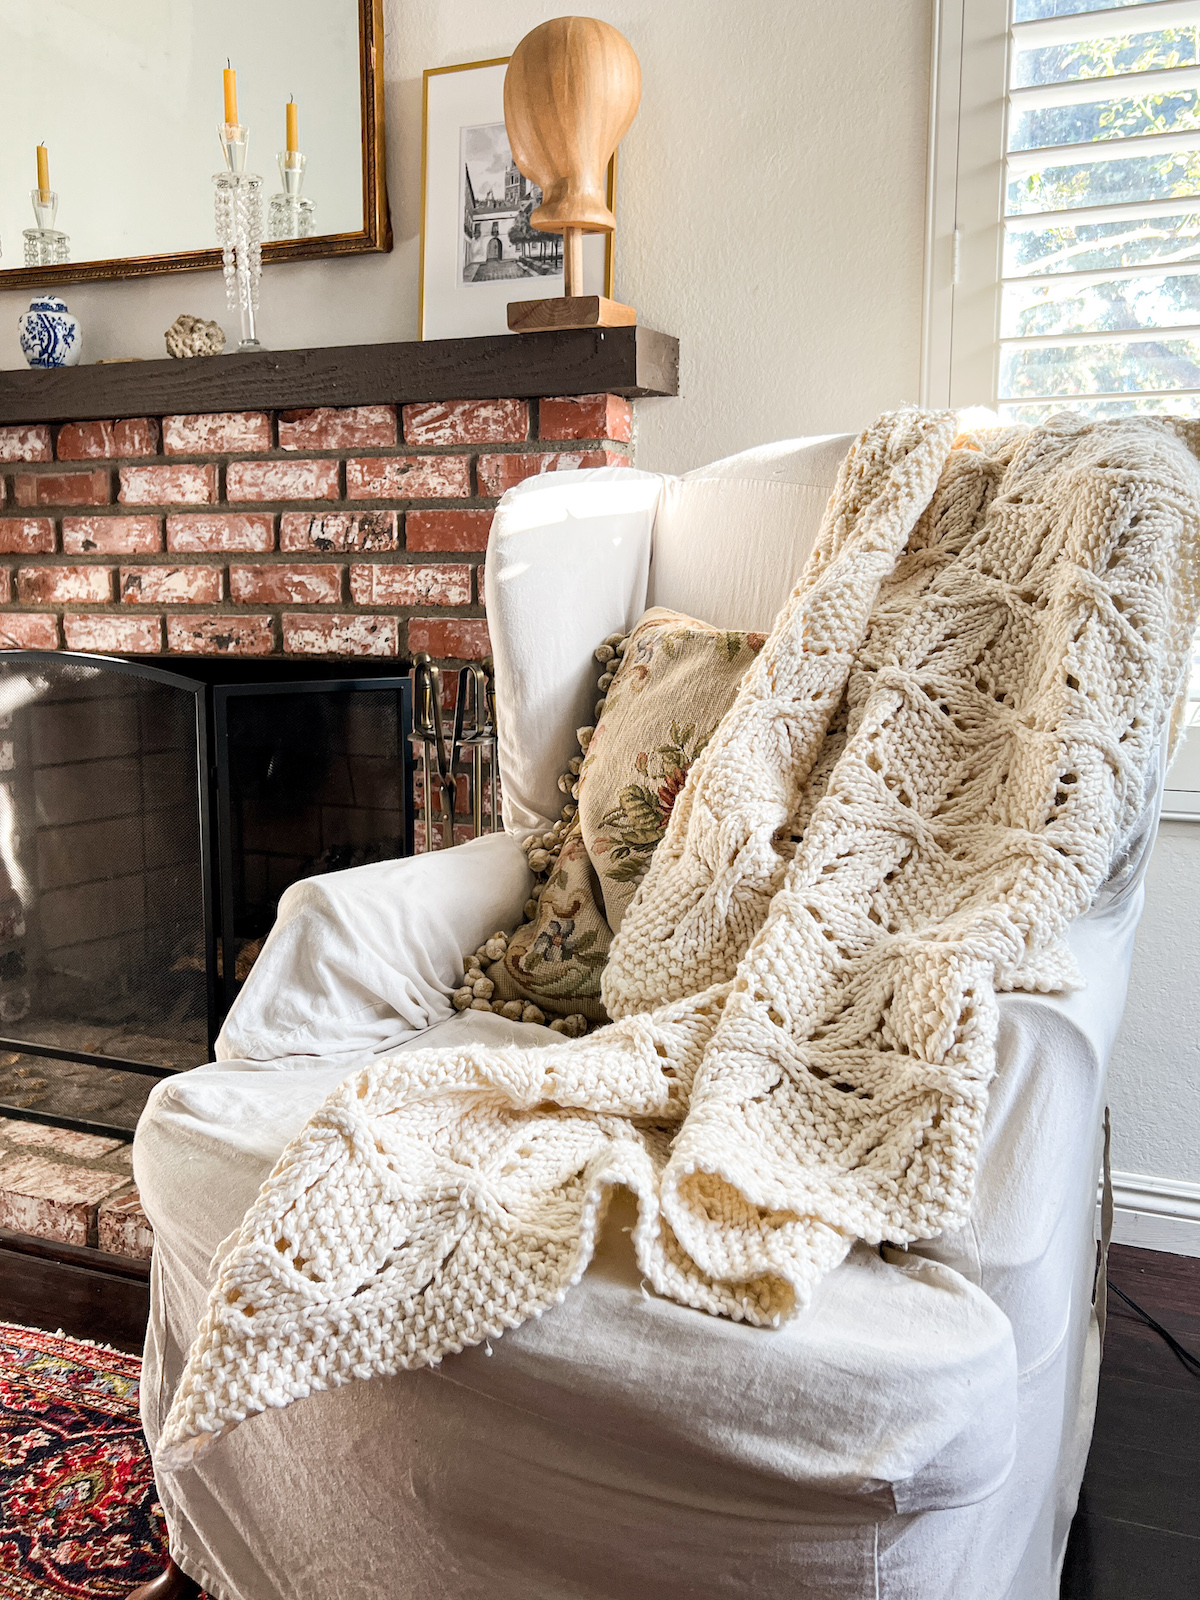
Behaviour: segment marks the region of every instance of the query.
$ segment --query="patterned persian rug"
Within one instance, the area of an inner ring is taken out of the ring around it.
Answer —
[[[132,1588],[158,1575],[165,1558],[165,1532],[137,1407],[141,1359],[98,1346],[0,1321],[0,1600],[123,1600]]]

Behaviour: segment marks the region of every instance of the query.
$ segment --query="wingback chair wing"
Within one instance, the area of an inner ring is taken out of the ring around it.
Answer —
[[[563,1304],[501,1338],[425,1371],[350,1385],[249,1420],[194,1469],[159,1480],[175,1560],[217,1600],[599,1600],[785,1596],[799,1600],[1052,1600],[1090,1436],[1098,1353],[1092,1298],[1095,1189],[1106,1064],[1120,1017],[1155,806],[1108,887],[1069,937],[1088,988],[1070,996],[1006,995],[977,1196],[963,1228],[907,1252],[856,1246],[803,1313],[775,1332],[718,1319],[650,1294],[640,1281],[628,1239],[629,1207],[614,1202],[596,1260]],[[592,720],[596,643],[660,603],[727,627],[767,629],[801,569],[849,438],[840,436],[771,445],[677,479],[620,469],[548,475],[520,485],[501,501],[487,554],[488,613],[495,651],[505,832],[449,851],[335,873],[295,885],[219,1041],[217,1062],[157,1087],[137,1132],[134,1169],[156,1236],[142,1416],[155,1442],[205,1303],[217,1245],[234,1230],[284,1146],[334,1085],[373,1056],[460,1040],[547,1042],[550,1031],[450,1005],[465,951],[519,920],[531,884],[519,838],[558,814],[557,778],[575,749],[574,729]]]

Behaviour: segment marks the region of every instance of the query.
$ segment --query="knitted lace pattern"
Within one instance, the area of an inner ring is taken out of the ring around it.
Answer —
[[[956,439],[953,414],[904,411],[882,416],[849,452],[804,576],[690,778],[612,950],[602,988],[611,1026],[543,1046],[414,1051],[378,1061],[340,1086],[281,1157],[225,1254],[156,1455],[166,1471],[189,1464],[247,1416],[350,1381],[424,1366],[546,1311],[583,1275],[612,1185],[627,1184],[640,1203],[633,1243],[647,1284],[684,1304],[770,1328],[796,1311],[856,1240],[910,1242],[959,1224],[971,1203],[997,1029],[998,989],[1060,989],[1078,981],[1062,935],[1107,879],[1154,790],[1161,737],[1183,679],[1200,592],[1200,424],[1136,418],[1091,423],[1074,416]]]

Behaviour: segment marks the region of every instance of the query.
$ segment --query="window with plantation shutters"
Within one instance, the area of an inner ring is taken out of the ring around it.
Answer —
[[[933,219],[934,247],[950,235],[939,286],[936,261],[930,270],[952,323],[943,335],[942,368],[926,374],[955,403],[996,404],[1004,415],[1032,422],[1069,402],[1100,416],[1162,409],[1200,415],[1200,0],[1133,0],[1125,5],[1079,0],[950,0],[942,6],[939,91],[957,54],[955,128],[935,126],[935,162],[953,165],[954,194]]]
[[[1006,175],[998,397],[1005,414],[1036,421],[1068,396],[1087,395],[1089,410],[1099,415],[1168,409],[1200,414],[1200,0],[1160,0],[1094,10],[1056,0],[1015,0],[1008,79]]]
[[[1006,418],[1032,423],[1067,407],[1098,417],[1159,412],[1200,417],[1200,0],[939,0],[931,129],[923,389],[928,404],[993,406]],[[1200,656],[1191,686],[1194,726],[1168,779],[1167,813],[1200,817]]]

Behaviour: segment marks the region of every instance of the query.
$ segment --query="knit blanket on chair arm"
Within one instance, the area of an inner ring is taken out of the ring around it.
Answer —
[[[959,1224],[971,1203],[997,1032],[998,990],[1061,990],[1079,982],[1063,936],[1107,879],[1154,790],[1162,736],[1184,679],[1200,592],[1200,424],[1137,417],[1092,423],[1075,416],[957,438],[954,415],[906,410],[880,417],[847,456],[807,569],[687,784],[612,950],[602,986],[610,1027],[538,1048],[424,1050],[380,1060],[340,1086],[283,1154],[224,1257],[157,1451],[160,1468],[182,1468],[252,1414],[352,1380],[422,1367],[548,1310],[586,1270],[613,1185],[637,1195],[636,1257],[652,1290],[689,1306],[770,1328],[796,1313],[855,1241],[910,1243]]]

